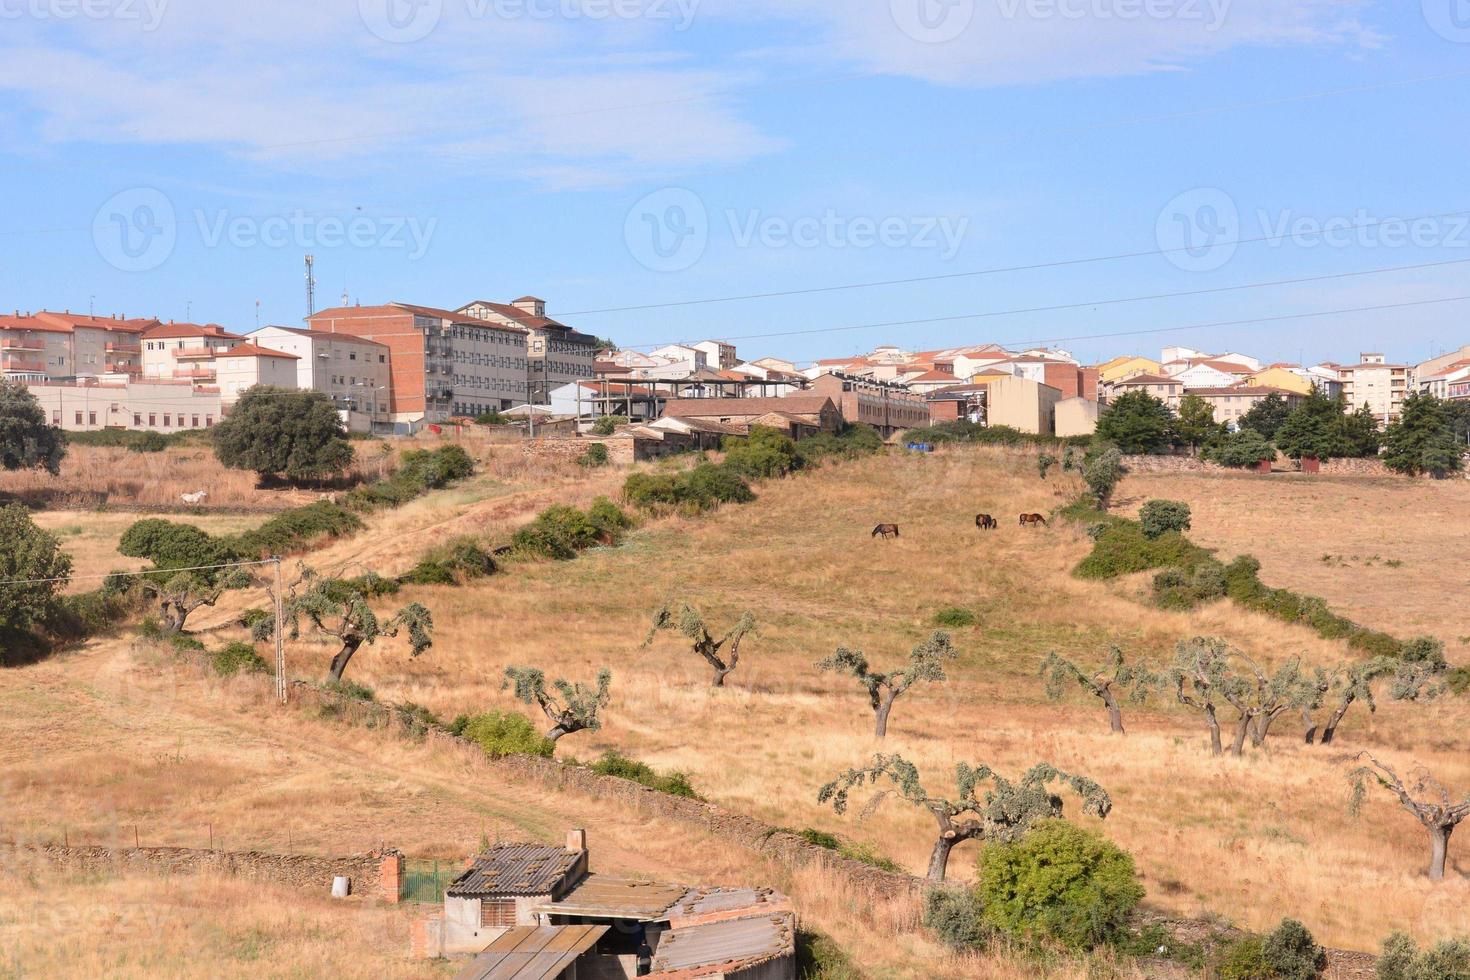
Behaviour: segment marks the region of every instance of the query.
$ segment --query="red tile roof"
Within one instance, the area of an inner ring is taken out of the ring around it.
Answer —
[[[1183,384],[1176,378],[1150,374],[1138,374],[1114,383],[1115,386],[1122,386],[1138,384]]]
[[[32,316],[0,315],[0,329],[7,330],[24,330],[57,333],[71,333],[70,327],[47,322]]]
[[[387,346],[376,341],[350,333],[336,331],[289,327],[280,325],[271,325],[260,329],[276,329],[306,337],[344,341],[386,348]],[[255,336],[253,332],[250,336]]]
[[[243,336],[231,333],[217,324],[201,325],[197,324],[172,322],[147,330],[143,334],[143,339],[163,339],[199,337],[234,340],[245,340]]]
[[[251,343],[243,343],[225,352],[221,352],[216,355],[217,358],[236,357],[269,357],[283,359],[300,360],[298,355],[263,348]]]
[[[1240,385],[1224,387],[1190,387],[1185,389],[1186,394],[1205,397],[1226,396],[1266,396],[1270,394],[1275,394],[1297,398],[1302,398],[1301,393],[1271,386],[1259,386]]]
[[[916,376],[906,378],[907,383],[911,384],[917,382],[951,382],[958,383],[962,380],[951,374],[935,370],[926,372]]]

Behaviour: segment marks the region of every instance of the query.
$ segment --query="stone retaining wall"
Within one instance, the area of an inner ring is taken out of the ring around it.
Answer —
[[[1146,473],[1208,472],[1247,475],[1254,475],[1252,471],[1226,467],[1195,457],[1184,455],[1130,455],[1124,457],[1124,465],[1131,472]],[[1385,477],[1395,475],[1379,459],[1332,459],[1321,464],[1321,475],[1334,476]],[[1299,473],[1296,462],[1282,459],[1274,463],[1274,473]]]

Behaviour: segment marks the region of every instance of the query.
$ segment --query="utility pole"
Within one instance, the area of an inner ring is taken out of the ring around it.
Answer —
[[[279,702],[284,706],[287,702],[287,686],[284,649],[283,589],[282,560],[280,556],[273,556],[275,585],[274,592],[274,601],[276,676],[276,685]]]
[[[308,314],[308,318],[315,313],[314,297],[316,284],[314,273],[314,258],[313,254],[306,254],[305,259],[305,276]]]

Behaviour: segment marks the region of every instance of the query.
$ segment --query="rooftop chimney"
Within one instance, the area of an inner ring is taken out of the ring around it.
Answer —
[[[573,829],[568,831],[565,850],[574,853],[585,853],[587,850],[587,832],[583,829]]]

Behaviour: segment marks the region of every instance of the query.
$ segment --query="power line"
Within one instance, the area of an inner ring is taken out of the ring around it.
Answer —
[[[734,295],[611,308],[574,311],[558,315],[566,317],[650,310],[828,293],[841,291],[951,280],[1017,272],[1069,267],[1094,263],[1143,257],[1160,256],[1201,250],[1199,245],[1182,246],[1084,257],[1023,265],[997,267],[961,272],[888,280],[881,280],[788,290]],[[1315,231],[1295,231],[1282,234],[1214,242],[1209,247],[1213,249],[1268,242],[1279,242],[1320,234]],[[1409,218],[1386,218],[1350,226],[1346,231],[1359,231],[1393,222],[1406,223],[1470,215],[1470,210],[1459,210]]]
[[[138,577],[149,576],[165,573],[169,574],[189,571],[212,570],[273,564],[279,559],[272,558],[258,561],[245,561],[199,566],[132,571],[117,571],[102,575],[80,575],[50,578],[0,581],[0,586],[29,584],[62,583],[75,581],[102,580],[118,577]]]
[[[981,312],[910,321],[916,323],[931,323],[1059,311],[1229,292],[1309,283],[1470,263],[1470,258],[1371,269],[1351,272],[1234,285],[1046,306]],[[868,325],[852,325],[805,330],[729,337],[723,339],[730,341],[808,335],[868,329]],[[629,345],[623,349],[637,350],[646,348],[653,349],[684,341],[670,341],[662,344]]]

